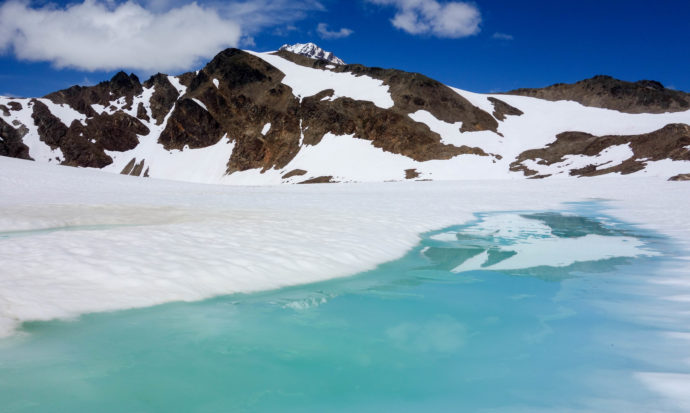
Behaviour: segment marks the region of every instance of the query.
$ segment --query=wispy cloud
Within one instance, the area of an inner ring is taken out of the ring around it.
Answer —
[[[62,6],[52,4],[36,7],[24,0],[11,0],[0,5],[0,53],[13,53],[19,60],[51,62],[57,68],[71,67],[88,71],[126,69],[149,71],[171,71],[188,69],[211,57],[224,48],[252,44],[252,35],[267,27],[286,24],[301,19],[310,11],[324,9],[317,0],[254,0],[232,1],[222,3],[184,0],[145,0],[140,4],[132,0],[123,1],[109,0],[87,0]]]
[[[497,32],[492,35],[493,40],[494,39],[503,40],[514,40],[514,36],[509,34],[498,32]]]
[[[352,29],[346,28],[342,28],[336,31],[329,31],[327,23],[319,23],[317,27],[317,31],[320,37],[326,39],[333,39],[344,38],[349,36],[354,33]]]
[[[456,1],[443,3],[436,0],[367,0],[372,3],[385,6],[392,6],[396,8],[396,13],[390,21],[395,27],[411,34],[425,34],[443,38],[458,38],[470,36],[480,32],[481,14],[479,10],[474,4]]]

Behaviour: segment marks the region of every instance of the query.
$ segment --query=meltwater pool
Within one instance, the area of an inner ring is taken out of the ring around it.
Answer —
[[[606,216],[600,203],[570,204],[560,211],[516,211],[477,214],[473,222],[423,234],[418,245],[401,258],[352,277],[254,294],[225,296],[201,302],[173,303],[149,308],[84,315],[77,320],[26,323],[20,334],[0,341],[0,412],[214,412],[433,411],[439,412],[598,411],[682,411],[688,407],[659,390],[655,375],[689,375],[690,350],[656,321],[659,311],[679,311],[660,296],[663,292],[652,280],[671,271],[684,271],[672,241]],[[690,327],[678,325],[677,334],[686,334]]]

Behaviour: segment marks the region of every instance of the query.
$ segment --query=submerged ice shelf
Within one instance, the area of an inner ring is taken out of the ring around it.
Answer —
[[[24,334],[0,340],[0,405],[26,412],[85,409],[104,411],[208,411],[229,410],[270,411],[378,411],[383,410],[491,411],[685,411],[688,400],[664,398],[669,378],[690,375],[690,367],[677,364],[689,355],[681,341],[663,336],[654,311],[673,311],[672,304],[661,299],[670,288],[653,282],[678,266],[675,247],[667,238],[629,226],[602,214],[597,204],[578,204],[566,211],[481,213],[470,223],[424,234],[420,243],[403,257],[357,276],[251,294],[237,294],[194,303],[174,303],[150,308],[86,315],[73,322],[54,321],[24,324]],[[558,262],[538,259],[527,246],[555,240],[589,241],[593,235],[610,241],[592,248],[588,241],[560,253]]]

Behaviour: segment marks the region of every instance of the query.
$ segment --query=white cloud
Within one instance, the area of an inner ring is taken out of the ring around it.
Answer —
[[[353,30],[346,28],[342,28],[337,31],[329,31],[327,23],[319,23],[317,27],[317,31],[320,36],[325,39],[335,39],[342,38],[350,36],[353,32]]]
[[[63,9],[47,6],[36,9],[15,1],[9,2],[0,7],[0,50],[12,50],[18,59],[33,61],[50,61],[58,68],[71,67],[88,70],[113,70],[121,68],[138,69],[149,71],[165,71],[188,68],[203,58],[211,56],[226,47],[236,45],[240,38],[240,26],[232,21],[221,18],[215,10],[203,8],[193,3],[157,15],[130,1],[110,8],[106,4],[93,0],[87,0],[82,3],[70,5]]]
[[[494,39],[503,40],[513,40],[514,38],[514,36],[509,34],[498,32],[497,32],[492,35],[493,40]]]
[[[437,37],[450,38],[457,38],[469,36],[476,34],[480,31],[481,13],[475,5],[463,2],[449,2],[441,3],[436,0],[368,0],[369,2],[380,5],[393,6],[398,10],[391,21],[394,26],[411,34],[429,34]]]
[[[89,71],[127,69],[149,72],[186,70],[202,63],[227,47],[252,44],[253,34],[266,27],[289,23],[304,17],[308,11],[324,9],[317,0],[249,0],[207,3],[207,6],[187,0],[143,0],[143,6],[134,1],[88,0],[63,6],[47,5],[32,8],[26,0],[11,0],[0,5],[0,53],[13,53],[19,60],[51,62],[57,68],[70,67]]]

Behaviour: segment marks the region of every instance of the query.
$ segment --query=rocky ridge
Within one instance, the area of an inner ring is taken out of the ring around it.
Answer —
[[[616,79],[609,76],[599,75],[592,78],[580,81],[573,84],[565,84],[561,83],[539,89],[516,89],[507,93],[533,97],[552,101],[565,100],[572,100],[587,106],[610,109],[628,113],[654,113],[677,112],[690,110],[690,94],[684,92],[666,88],[659,82],[650,80],[642,80],[635,82],[629,82]]]

